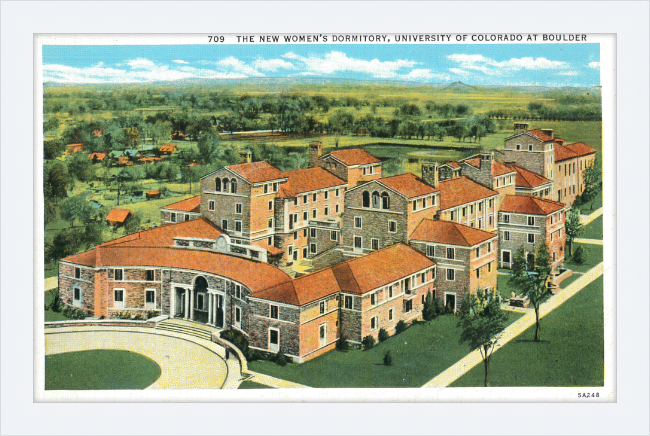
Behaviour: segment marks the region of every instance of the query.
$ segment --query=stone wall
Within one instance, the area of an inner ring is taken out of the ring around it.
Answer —
[[[300,309],[298,308],[267,301],[253,300],[249,300],[249,312],[250,324],[247,330],[249,337],[249,345],[263,350],[269,351],[269,328],[275,328],[279,330],[279,341],[280,351],[285,354],[293,356],[300,356]],[[270,318],[270,305],[278,305],[278,319],[274,319]]]
[[[64,304],[84,310],[86,313],[94,315],[95,309],[95,294],[94,290],[95,280],[95,273],[93,268],[71,264],[64,262],[59,262],[59,274],[58,283],[60,296]],[[74,304],[73,297],[74,297],[73,290],[76,286],[80,289],[80,300],[78,304]],[[79,268],[80,278],[75,278],[75,268]]]

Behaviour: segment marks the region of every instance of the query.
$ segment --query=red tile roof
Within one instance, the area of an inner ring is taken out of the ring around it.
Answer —
[[[492,158],[492,167],[491,174],[494,176],[499,176],[513,172],[513,170],[508,168]],[[473,166],[478,169],[482,168],[481,167],[481,160],[480,156],[474,156],[476,157],[469,158],[462,161],[462,162]]]
[[[202,217],[195,220],[183,221],[176,223],[166,224],[156,228],[147,229],[112,240],[100,244],[101,247],[116,245],[141,246],[152,247],[173,247],[175,237],[212,239],[216,239],[224,232],[207,219]]]
[[[573,151],[565,146],[555,143],[554,146],[554,161],[557,162],[577,157],[578,155]]]
[[[146,194],[153,195],[158,195],[162,192],[159,190],[151,190],[146,192],[148,193]]]
[[[506,195],[501,205],[500,212],[516,213],[534,215],[548,215],[556,212],[564,208],[566,204],[533,196]]]
[[[524,168],[514,164],[507,164],[508,167],[516,171],[516,187],[535,187],[543,185],[552,182],[551,180],[544,177],[536,173]]]
[[[471,247],[497,237],[494,233],[489,232],[452,222],[439,220],[424,219],[411,235],[410,240],[431,242],[451,245]]]
[[[461,176],[455,178],[449,179],[439,182],[438,188],[440,191],[440,201],[442,210],[448,209],[454,207],[471,202],[487,198],[492,196],[499,195],[498,192],[493,190],[473,181],[465,176]]]
[[[357,149],[352,149],[334,150],[329,153],[329,155],[333,156],[348,166],[369,164],[382,162],[381,160],[363,149],[359,148]]]
[[[226,167],[243,177],[251,183],[258,183],[266,181],[281,179],[286,177],[284,172],[265,161],[258,162],[244,163]]]
[[[100,161],[104,159],[109,154],[106,152],[93,152],[89,154],[89,159],[92,160],[96,159],[96,160]]]
[[[420,178],[411,173],[406,173],[377,179],[377,181],[392,189],[408,198],[412,198],[437,192],[438,190],[427,184]]]
[[[575,143],[569,144],[565,146],[565,147],[569,149],[575,153],[579,156],[585,156],[591,154],[596,153],[596,150],[587,144],[582,142],[577,142]]]
[[[201,196],[197,194],[196,196],[174,203],[165,206],[161,209],[166,209],[183,211],[188,212],[196,212],[196,213],[200,212]]]
[[[456,161],[449,161],[445,163],[453,168],[457,168],[460,167],[460,164]]]
[[[318,300],[341,290],[334,274],[332,268],[328,268],[296,278],[291,282],[284,283],[257,293],[255,297],[269,300],[282,302],[295,305],[303,305]]]
[[[177,147],[177,145],[175,144],[164,144],[160,147],[159,151],[162,152],[174,152]]]
[[[287,197],[293,197],[297,194],[346,184],[346,182],[320,167],[301,169],[286,172],[287,182],[283,183],[281,195]]]
[[[545,142],[549,141],[553,141],[553,137],[550,136],[545,133],[540,129],[532,129],[527,131],[529,133]]]
[[[106,218],[107,221],[124,222],[129,215],[133,213],[128,209],[118,208],[113,208],[109,213]]]

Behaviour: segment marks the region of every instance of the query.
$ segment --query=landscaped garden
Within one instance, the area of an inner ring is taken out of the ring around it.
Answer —
[[[379,343],[372,348],[364,351],[353,349],[344,352],[335,350],[302,364],[288,364],[284,367],[268,361],[257,361],[249,362],[249,368],[254,371],[313,387],[329,388],[396,387],[420,387],[470,352],[467,346],[459,343],[460,331],[457,327],[458,317],[451,315],[442,315],[431,321],[414,323],[408,330]],[[392,357],[392,366],[383,365],[383,357],[388,350]],[[518,319],[523,314],[508,312],[508,325]]]
[[[568,256],[568,249],[566,253],[567,257],[563,265],[576,272],[585,272],[595,266],[603,260],[603,246],[590,244],[573,243],[573,257]],[[579,263],[576,261],[575,254],[578,248],[582,248],[583,256],[583,262]]]
[[[158,364],[149,358],[133,352],[118,350],[91,350],[58,354],[46,356],[45,365],[45,390],[104,390],[127,389],[144,389],[156,381],[160,376],[161,370]]]
[[[603,216],[601,215],[595,219],[587,225],[583,227],[582,231],[579,236],[580,238],[589,239],[596,239],[603,240]]]

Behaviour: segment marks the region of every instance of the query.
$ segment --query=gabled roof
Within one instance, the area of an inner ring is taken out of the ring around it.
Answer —
[[[239,175],[251,183],[257,183],[286,178],[286,174],[282,171],[265,161],[245,163],[227,166],[227,168]]]
[[[527,169],[514,164],[507,164],[506,166],[516,171],[516,187],[530,188],[530,187],[534,188],[545,184],[552,183],[552,180],[546,178],[538,174]]]
[[[183,221],[177,223],[165,224],[158,227],[143,230],[100,244],[100,247],[117,245],[132,246],[163,247],[173,247],[175,237],[211,239],[217,239],[220,235],[224,233],[221,229],[205,218],[202,217],[195,220]]]
[[[545,216],[554,213],[563,209],[566,205],[563,203],[532,196],[508,195],[504,198],[499,211],[501,212],[516,213],[534,215],[543,215]]]
[[[124,222],[128,216],[132,214],[132,213],[129,209],[117,208],[113,208],[109,213],[106,218],[107,221]]]
[[[470,247],[480,244],[498,236],[492,233],[453,222],[448,221],[424,219],[413,232],[409,239],[413,241],[423,241],[451,245]]]
[[[448,166],[452,168],[459,168],[460,166],[460,164],[456,161],[448,161],[443,164],[439,165],[441,166],[439,167]]]
[[[196,212],[196,213],[200,212],[201,196],[197,194],[196,196],[174,203],[165,206],[161,209],[168,209],[189,212]]]
[[[88,155],[90,160],[94,160],[95,159],[99,161],[103,160],[109,154],[106,152],[93,152]]]
[[[330,155],[334,157],[343,163],[348,166],[371,164],[383,162],[380,159],[361,148],[350,149],[334,150],[320,158],[320,160]]]
[[[494,159],[491,159],[492,165],[491,172],[492,176],[499,176],[513,172],[513,170],[508,168]],[[482,163],[480,156],[475,156],[470,158],[468,158],[460,162],[468,164],[480,170]]]
[[[283,183],[281,189],[280,196],[285,197],[294,197],[298,194],[336,186],[344,185],[347,183],[333,174],[320,167],[300,169],[286,172],[285,175],[288,179],[287,182]]]
[[[564,146],[569,149],[575,153],[579,156],[585,156],[591,154],[596,153],[596,150],[587,144],[583,142],[578,142],[570,144]]]
[[[552,141],[555,139],[545,133],[540,129],[531,129],[526,132],[534,136],[545,142]]]
[[[440,201],[441,209],[444,210],[464,204],[475,201],[488,198],[492,196],[499,195],[499,193],[480,184],[471,180],[465,176],[461,176],[439,182],[438,187],[440,191]]]
[[[554,161],[557,162],[569,159],[578,157],[578,154],[569,148],[565,146],[555,143],[554,146]]]
[[[437,192],[438,190],[427,184],[422,179],[411,173],[406,173],[377,179],[376,181],[388,187],[409,199]]]
[[[163,144],[159,149],[159,151],[164,152],[174,152],[177,147],[177,145],[175,144]]]

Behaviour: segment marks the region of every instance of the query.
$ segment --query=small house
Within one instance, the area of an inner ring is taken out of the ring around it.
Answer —
[[[106,218],[106,221],[109,226],[117,227],[122,226],[126,223],[128,219],[132,218],[133,214],[129,209],[119,208],[115,208],[111,210]]]
[[[64,154],[70,155],[79,152],[83,151],[85,147],[85,143],[77,143],[73,144],[68,144],[66,149],[66,153]]]
[[[90,160],[94,163],[103,161],[107,156],[109,154],[106,152],[93,152],[89,154],[89,160]]]
[[[160,198],[161,194],[161,191],[159,190],[149,190],[151,191],[147,191],[146,196],[147,199],[155,199]]]
[[[370,132],[369,133],[369,129],[365,128],[359,128],[357,131],[357,136],[369,136]]]
[[[176,151],[177,145],[175,144],[164,144],[159,148],[159,153],[162,155],[170,155]]]

